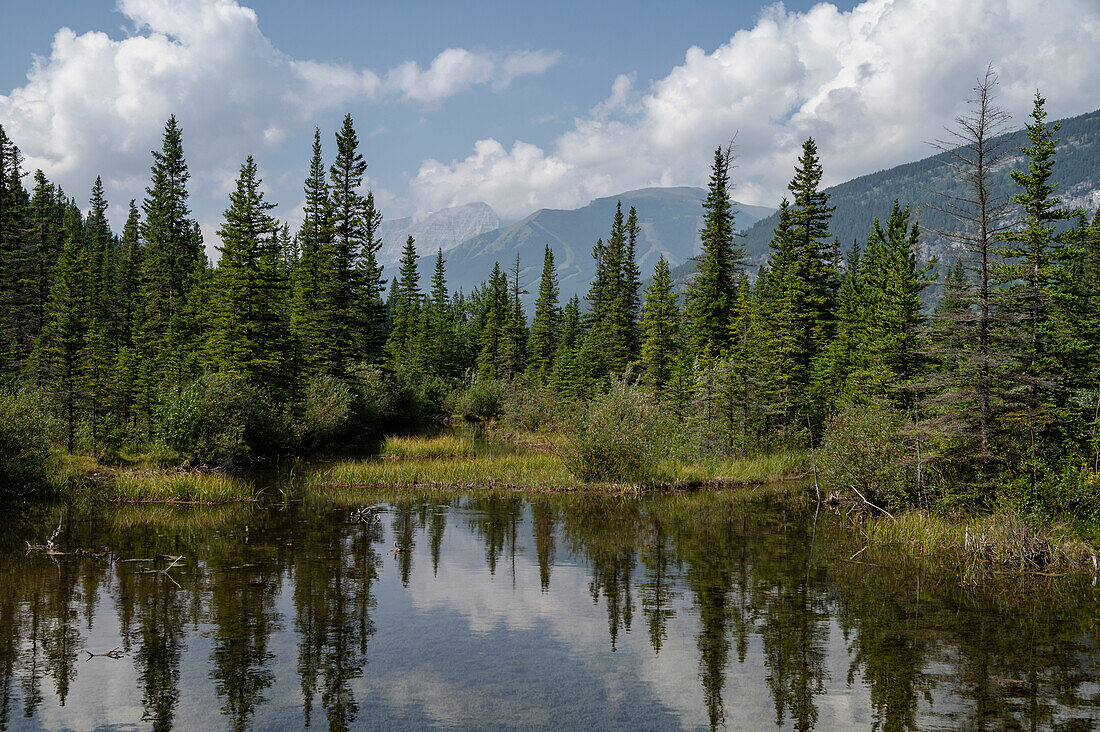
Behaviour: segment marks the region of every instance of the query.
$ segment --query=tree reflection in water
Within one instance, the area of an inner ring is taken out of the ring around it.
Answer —
[[[977,587],[961,587],[956,567],[892,555],[870,565],[847,562],[853,538],[841,519],[823,515],[815,528],[812,507],[798,497],[749,498],[713,493],[643,497],[441,493],[380,491],[360,498],[387,505],[384,523],[350,523],[347,507],[316,495],[299,504],[204,507],[133,506],[67,510],[60,546],[93,550],[88,556],[27,554],[23,546],[56,527],[58,507],[35,506],[0,530],[0,727],[19,727],[22,717],[70,713],[95,698],[99,674],[131,679],[144,722],[161,731],[210,714],[196,700],[213,694],[227,727],[316,726],[318,702],[330,729],[349,729],[393,716],[412,726],[463,719],[445,716],[476,697],[492,711],[492,689],[508,688],[510,667],[539,668],[544,653],[546,680],[522,671],[532,694],[517,705],[535,720],[572,719],[574,702],[590,716],[575,719],[613,724],[642,700],[561,699],[537,684],[579,683],[594,667],[631,682],[629,694],[658,694],[658,688],[640,679],[641,667],[665,669],[670,678],[694,678],[696,699],[686,702],[712,728],[761,722],[741,716],[754,695],[769,695],[775,726],[803,730],[826,723],[823,695],[845,693],[867,710],[866,726],[889,731],[934,726],[973,728],[1092,728],[1096,723],[1100,670],[1095,628],[1100,602],[1088,576],[1049,578],[990,577]],[[471,607],[501,606],[502,627],[478,641],[490,653],[484,660],[457,658],[466,627],[453,620],[467,596]],[[583,629],[607,617],[602,649],[583,645]],[[526,651],[499,653],[508,663],[494,666],[491,643],[531,643]],[[476,673],[448,677],[450,663],[475,663]],[[381,648],[384,660],[368,674],[368,648]],[[123,659],[82,658],[118,645]],[[509,582],[473,583],[476,573],[496,579],[505,565]],[[392,670],[405,661],[403,686],[392,685]],[[186,557],[172,572],[159,572],[175,555]],[[565,608],[571,614],[552,630],[549,621]],[[415,620],[420,630],[405,637],[399,629]],[[573,648],[567,657],[551,652],[558,643]],[[297,688],[300,698],[274,692],[276,688]],[[380,631],[376,615],[393,607]],[[578,604],[577,575],[588,595]],[[278,654],[290,641],[291,659]]]

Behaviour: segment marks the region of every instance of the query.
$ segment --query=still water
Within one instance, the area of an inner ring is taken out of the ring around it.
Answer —
[[[376,729],[553,727],[575,729],[1094,729],[1100,726],[1100,654],[1096,634],[1100,597],[1091,575],[1023,579],[996,574],[963,583],[957,570],[869,552],[847,561],[860,544],[843,520],[795,498],[756,498],[716,493],[626,498],[475,493],[465,495],[362,490],[353,496],[219,506],[126,505],[86,509],[42,505],[0,520],[0,729]],[[61,519],[58,548],[81,553],[49,556],[24,549],[49,537]],[[358,505],[378,506],[377,520],[353,514]]]

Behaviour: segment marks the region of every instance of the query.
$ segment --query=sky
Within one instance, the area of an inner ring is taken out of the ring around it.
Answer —
[[[343,114],[352,114],[372,189],[387,219],[483,200],[510,221],[543,207],[574,208],[599,197],[653,185],[705,185],[715,147],[735,139],[734,196],[741,202],[775,207],[784,193],[803,139],[815,137],[828,185],[928,155],[966,103],[976,80],[991,62],[1000,76],[999,100],[1022,127],[1038,88],[1055,119],[1100,108],[1100,0],[869,0],[865,2],[764,4],[718,0],[521,3],[509,2],[294,3],[271,0],[40,0],[31,3],[0,0],[0,124],[22,150],[28,171],[40,168],[85,207],[95,175],[103,176],[113,225],[120,229],[130,198],[142,198],[166,119],[175,113],[183,129],[192,205],[210,247],[244,156],[255,155],[277,217],[297,225],[314,127],[320,127],[327,164]]]

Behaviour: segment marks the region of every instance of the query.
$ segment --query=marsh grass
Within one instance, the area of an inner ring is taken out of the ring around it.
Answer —
[[[227,502],[252,500],[254,496],[254,487],[251,481],[220,473],[207,471],[165,472],[121,472],[106,483],[107,492],[113,500],[125,502],[223,503]]]
[[[860,532],[867,546],[886,549],[895,548],[917,556],[955,558],[968,567],[997,567],[1021,571],[1040,571],[1045,569],[1094,568],[1095,550],[1068,526],[1054,524],[1040,524],[1029,521],[1017,513],[1009,512],[958,520],[915,510],[899,514],[896,518],[863,516],[859,522]]]
[[[476,443],[470,436],[447,433],[430,437],[416,436],[396,436],[386,437],[381,450],[381,457],[395,459],[432,459],[473,457],[478,451]]]
[[[782,450],[769,453],[727,458],[709,458],[691,462],[683,461],[673,472],[673,480],[680,483],[761,484],[804,478],[812,473],[812,468],[809,452],[802,450]]]
[[[539,490],[574,488],[579,484],[569,473],[560,459],[552,454],[531,452],[507,454],[481,454],[462,459],[388,460],[366,460],[341,462],[313,471],[306,480],[308,486],[359,486],[472,488],[505,487]]]

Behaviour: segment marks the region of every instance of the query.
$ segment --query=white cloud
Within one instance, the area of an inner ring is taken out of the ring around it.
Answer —
[[[519,75],[541,73],[558,60],[555,54],[533,51],[505,55],[454,48],[444,50],[423,70],[413,61],[384,72],[292,58],[275,48],[259,29],[256,12],[231,0],[176,2],[168,0],[119,0],[118,10],[133,23],[133,31],[118,41],[101,32],[76,33],[65,27],[56,33],[49,56],[36,58],[25,84],[0,97],[0,123],[24,152],[28,169],[40,168],[83,201],[96,175],[102,173],[115,212],[125,216],[125,203],[114,198],[140,195],[148,179],[149,151],[158,147],[165,119],[175,112],[184,128],[186,153],[193,178],[191,189],[209,196],[209,201],[194,203],[207,231],[212,231],[241,160],[249,152],[258,156],[277,147],[288,135],[307,129],[320,112],[357,102],[403,101],[421,104],[438,102],[480,84],[501,90]]]
[[[1093,0],[868,0],[846,13],[824,2],[803,13],[787,12],[780,3],[764,11],[753,28],[736,32],[727,43],[710,53],[693,46],[680,65],[639,93],[630,77],[619,76],[608,97],[545,150],[517,141],[508,149],[495,139],[478,140],[470,157],[448,163],[425,160],[411,185],[421,209],[435,209],[483,199],[505,216],[522,216],[534,206],[577,206],[595,197],[646,185],[704,184],[714,148],[737,133],[737,198],[745,202],[775,205],[784,193],[802,140],[811,135],[817,139],[828,184],[931,154],[925,141],[942,136],[942,128],[961,112],[975,80],[992,61],[1001,75],[1000,99],[1021,126],[1036,88],[1042,89],[1053,117],[1090,111],[1100,104],[1100,52],[1100,6]]]

